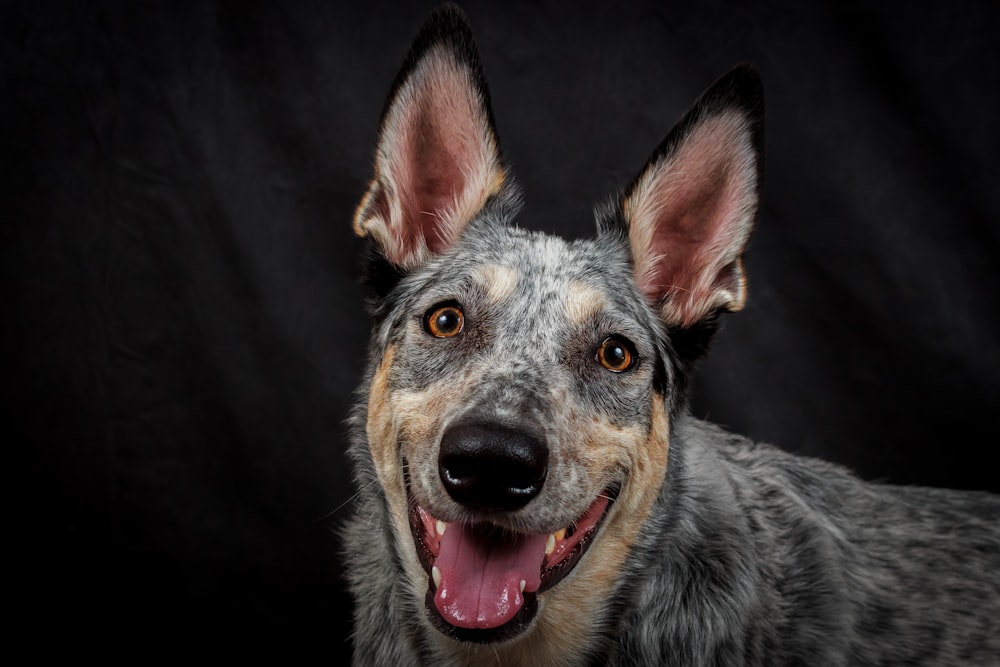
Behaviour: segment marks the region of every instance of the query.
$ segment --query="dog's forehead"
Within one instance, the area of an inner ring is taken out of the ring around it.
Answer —
[[[503,267],[503,272],[529,283],[533,289],[564,288],[571,283],[593,282],[587,279],[597,277],[594,258],[577,245],[558,237],[544,234],[512,234],[502,246],[496,248],[496,252],[480,254],[471,272],[474,277],[488,277],[490,269],[485,267]]]
[[[623,316],[634,309],[637,293],[633,287],[627,257],[619,248],[592,240],[567,241],[557,236],[511,228],[493,231],[489,234],[475,236],[456,255],[458,265],[451,267],[451,278],[476,287],[494,306],[539,311],[556,311],[572,323],[581,323],[596,313],[621,308]]]
[[[616,245],[599,243],[593,239],[569,241],[560,237],[542,232],[530,231],[507,225],[489,225],[470,231],[459,245],[456,255],[471,268],[490,264],[508,267],[520,275],[535,281],[535,286],[548,283],[565,283],[575,280],[602,279],[616,273],[616,269],[627,269],[627,262]]]

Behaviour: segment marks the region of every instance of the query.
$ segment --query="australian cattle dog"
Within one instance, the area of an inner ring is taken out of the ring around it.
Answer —
[[[368,241],[367,279],[374,323],[368,370],[352,420],[357,493],[354,513],[344,531],[347,576],[354,598],[354,660],[364,665],[804,665],[1000,665],[1000,496],[868,483],[839,467],[750,441],[690,416],[684,388],[722,313],[742,309],[747,295],[742,255],[756,217],[762,176],[763,108],[761,80],[752,68],[740,65],[710,87],[663,140],[632,182],[596,210],[596,238],[570,242],[513,224],[522,202],[497,141],[490,101],[470,27],[458,8],[437,10],[420,31],[390,93],[379,127],[372,179],[355,213],[354,229]]]

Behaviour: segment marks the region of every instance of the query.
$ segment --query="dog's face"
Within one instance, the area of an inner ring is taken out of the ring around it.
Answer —
[[[606,536],[615,554],[594,560],[589,585],[612,585],[615,564],[648,511],[666,469],[668,432],[663,391],[666,373],[654,318],[631,283],[627,254],[613,243],[572,244],[507,228],[479,230],[470,228],[456,246],[403,281],[382,330],[385,342],[370,394],[368,420],[369,445],[402,534],[412,533],[408,548],[417,582],[432,592],[431,606],[440,627],[455,637],[479,641],[500,639],[522,631],[535,614],[537,598],[569,575],[598,535]]]
[[[371,459],[393,518],[394,541],[409,589],[401,593],[424,599],[430,623],[454,640],[476,642],[522,641],[548,627],[570,637],[600,615],[600,601],[608,599],[666,479],[671,417],[690,355],[690,332],[708,328],[718,311],[740,309],[746,296],[740,257],[756,212],[761,138],[761,93],[755,73],[739,68],[713,86],[668,136],[633,183],[598,214],[598,237],[572,243],[512,226],[520,199],[501,161],[487,93],[469,29],[457,9],[436,12],[419,35],[392,92],[381,123],[373,180],[354,218],[357,232],[372,239],[372,281],[377,297],[366,429]]]

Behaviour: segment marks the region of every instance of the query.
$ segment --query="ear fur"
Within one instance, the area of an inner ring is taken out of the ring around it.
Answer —
[[[490,102],[472,32],[462,11],[451,4],[434,11],[417,36],[389,95],[379,126],[373,178],[354,215],[354,230],[359,236],[371,238],[385,259],[400,270],[409,271],[455,243],[463,230],[490,198],[501,191],[506,177],[499,150]]]
[[[763,124],[763,92],[758,74],[750,66],[740,66],[728,73],[707,90],[658,147],[634,181],[625,190],[610,211],[605,211],[598,220],[602,233],[612,233],[627,239],[632,257],[634,277],[639,288],[658,309],[668,328],[687,328],[720,312],[741,310],[746,300],[746,286],[741,257],[756,217],[762,176]]]

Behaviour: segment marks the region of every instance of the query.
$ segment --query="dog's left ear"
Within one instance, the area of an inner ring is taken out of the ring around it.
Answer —
[[[502,167],[489,98],[471,28],[460,9],[447,4],[434,12],[419,32],[392,89],[379,126],[373,178],[354,215],[354,229],[358,235],[372,238],[380,254],[398,271],[407,272],[454,244],[468,223],[502,187],[506,176]]]
[[[659,310],[663,320],[671,329],[687,329],[722,310],[735,311],[743,307],[747,295],[741,255],[756,218],[759,197],[763,141],[763,94],[760,79],[753,67],[738,66],[708,89],[659,146],[642,171],[616,203],[615,210],[605,212],[600,221],[601,231],[627,237],[637,286]]]

